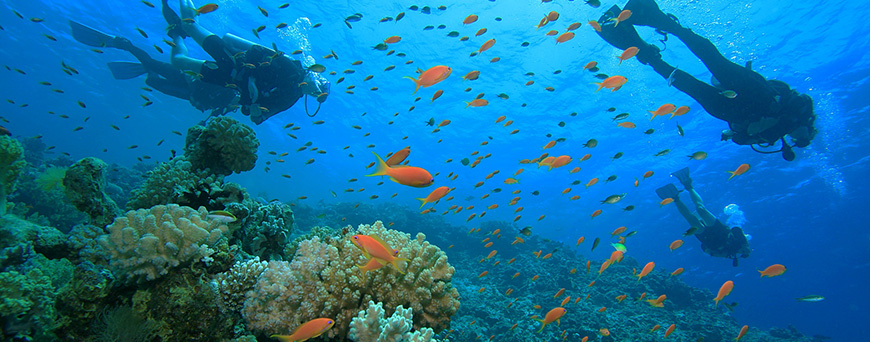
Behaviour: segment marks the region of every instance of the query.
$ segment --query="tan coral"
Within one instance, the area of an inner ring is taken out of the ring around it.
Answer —
[[[412,240],[409,234],[384,228],[380,220],[373,225],[362,225],[338,239],[323,242],[317,237],[303,241],[299,246],[292,262],[272,261],[253,290],[248,292],[243,312],[250,328],[267,333],[287,333],[303,322],[319,317],[331,317],[337,323],[328,333],[329,337],[346,338],[352,318],[365,309],[368,301],[383,302],[390,314],[400,305],[413,308],[414,312],[421,313],[414,317],[414,328],[431,327],[437,332],[449,327],[450,318],[459,308],[458,292],[450,283],[454,270],[443,251],[425,241],[425,235],[419,234]],[[357,265],[366,261],[361,253],[350,241],[354,234],[378,235],[393,248],[401,250],[398,256],[412,260],[404,267],[403,275],[390,266],[371,272],[364,282],[361,278]]]
[[[126,216],[117,218],[107,228],[109,234],[99,236],[97,240],[109,259],[110,268],[116,276],[130,281],[153,280],[165,274],[172,268],[184,263],[208,257],[214,252],[209,248],[215,245],[223,236],[229,234],[228,227],[216,220],[208,220],[205,208],[193,209],[172,204],[155,206],[149,209],[141,209],[127,212]]]

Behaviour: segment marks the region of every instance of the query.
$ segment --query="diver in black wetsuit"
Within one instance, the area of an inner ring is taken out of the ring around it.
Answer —
[[[208,31],[195,21],[196,9],[191,0],[179,0],[181,18],[170,9],[166,0],[162,0],[163,15],[169,25],[168,35],[173,38],[172,64],[178,68],[195,72],[202,81],[223,87],[237,89],[240,95],[239,103],[243,114],[248,115],[254,123],[260,124],[270,117],[291,107],[306,94],[316,98],[319,110],[320,103],[325,101],[329,92],[329,82],[319,75],[303,67],[300,61],[291,59],[282,53],[228,33],[220,37]],[[183,38],[188,36],[194,39],[215,61],[206,61],[188,57]]]
[[[698,228],[694,235],[702,243],[701,247],[704,252],[714,257],[721,257],[731,259],[734,267],[738,266],[738,257],[747,258],[751,252],[748,241],[740,227],[729,228],[714,216],[705,206],[700,196],[693,188],[688,167],[672,173],[681,183],[690,194],[692,201],[696,207],[697,215],[693,214],[685,204],[680,200],[678,189],[672,184],[668,184],[655,191],[661,199],[672,198],[679,211],[692,227]]]
[[[707,112],[717,118],[728,122],[731,129],[723,132],[722,140],[730,140],[740,145],[751,145],[753,150],[763,153],[781,152],[784,159],[791,161],[796,157],[792,147],[807,147],[817,132],[813,125],[815,118],[812,98],[805,94],[798,93],[782,81],[770,80],[751,70],[751,62],[744,66],[731,62],[721,54],[711,42],[679,24],[673,15],[666,15],[658,7],[654,0],[630,0],[624,8],[632,12],[628,19],[618,25],[609,19],[616,18],[621,11],[615,4],[598,20],[601,27],[599,35],[612,45],[623,50],[633,46],[639,48],[637,58],[641,63],[649,65],[672,85],[693,98],[702,105]],[[714,76],[714,85],[705,83],[663,61],[658,48],[643,41],[638,35],[633,25],[655,27],[657,32],[671,34],[679,38],[705,65]],[[755,145],[763,148],[776,146],[780,141],[782,146],[780,150],[767,152],[758,150]],[[793,145],[786,142],[785,135],[792,137]]]
[[[237,108],[237,103],[239,99],[238,91],[203,82],[175,67],[170,64],[153,59],[147,52],[135,46],[126,38],[106,34],[76,22],[70,21],[73,37],[78,41],[89,46],[115,48],[130,52],[140,63],[126,62],[111,62],[107,64],[115,79],[131,79],[146,73],[146,85],[162,93],[188,101],[196,108],[202,111],[211,110],[211,115],[222,115]]]

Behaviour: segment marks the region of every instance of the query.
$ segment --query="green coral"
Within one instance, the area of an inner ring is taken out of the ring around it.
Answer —
[[[239,173],[253,169],[257,160],[257,152],[259,145],[255,132],[248,126],[228,116],[210,118],[205,126],[199,125],[189,128],[186,137],[184,156],[193,164],[194,169],[209,169],[216,174],[229,175],[233,173]]]
[[[0,315],[10,326],[31,327],[15,331],[5,331],[6,334],[13,333],[18,338],[26,340],[36,336],[47,337],[51,336],[50,331],[56,327],[58,318],[54,307],[56,291],[52,284],[52,279],[40,269],[33,269],[25,273],[20,273],[16,271],[0,272]]]
[[[79,210],[90,216],[93,225],[103,227],[111,223],[113,219],[121,213],[115,202],[105,193],[106,184],[104,173],[109,166],[100,159],[89,157],[80,160],[66,170],[63,182],[67,199]]]
[[[15,190],[15,184],[22,170],[26,164],[23,157],[24,151],[20,143],[16,139],[3,135],[0,138],[0,215],[5,215],[6,211],[6,197]]]
[[[49,167],[39,174],[35,181],[44,192],[49,192],[55,189],[64,189],[63,185],[63,181],[67,168],[61,167]]]
[[[141,186],[133,191],[130,199],[127,203],[127,208],[132,210],[180,202],[183,198],[185,193],[190,193],[200,188],[211,189],[213,184],[219,184],[223,182],[223,176],[214,175],[208,170],[196,170],[190,162],[183,158],[176,158],[168,162],[161,163],[153,170],[148,172],[146,180]]]

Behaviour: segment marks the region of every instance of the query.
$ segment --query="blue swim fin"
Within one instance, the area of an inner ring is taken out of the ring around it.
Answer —
[[[74,21],[69,21],[73,38],[77,41],[83,44],[94,47],[109,47],[115,37],[101,32]]]
[[[107,64],[113,76],[116,80],[120,80],[131,79],[139,76],[146,73],[146,69],[141,63],[127,62],[109,62]]]
[[[676,200],[679,194],[679,191],[674,184],[670,183],[655,190],[657,194],[662,200],[669,198]]]
[[[688,190],[692,189],[692,180],[690,177],[690,171],[688,167],[679,170],[672,173],[671,175],[678,179],[684,187]]]

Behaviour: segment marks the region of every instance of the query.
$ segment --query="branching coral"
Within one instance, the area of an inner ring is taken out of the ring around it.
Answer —
[[[360,311],[358,315],[352,319],[349,337],[352,340],[362,342],[436,342],[439,340],[433,339],[434,331],[429,328],[423,328],[418,331],[411,332],[413,325],[413,316],[412,309],[406,309],[400,305],[388,319],[385,319],[385,313],[381,303],[376,303],[369,301],[367,309]]]
[[[210,118],[205,126],[199,125],[190,128],[187,133],[184,154],[197,170],[207,168],[216,174],[229,175],[233,173],[239,173],[253,169],[257,159],[257,151],[259,143],[253,130],[248,126],[228,116]]]
[[[292,262],[272,261],[259,279],[253,290],[247,292],[243,313],[249,324],[249,328],[266,333],[285,333],[302,323],[317,317],[329,317],[335,319],[336,324],[327,334],[331,337],[344,338],[349,330],[350,320],[364,309],[368,300],[383,302],[385,307],[392,308],[405,304],[419,314],[413,318],[413,325],[417,330],[428,326],[439,332],[449,327],[450,318],[459,308],[458,293],[450,282],[455,269],[447,263],[447,257],[439,248],[426,242],[424,234],[417,234],[416,239],[411,239],[410,235],[398,231],[386,229],[380,221],[372,225],[360,225],[356,231],[350,230],[339,239],[323,242],[315,237],[300,243]],[[366,280],[362,280],[357,266],[366,260],[350,240],[353,234],[378,235],[393,248],[398,249],[400,257],[412,260],[404,267],[404,275],[390,267],[384,267],[376,271],[370,272]]]
[[[165,274],[172,268],[184,263],[209,256],[214,252],[210,247],[216,244],[225,234],[229,234],[228,226],[216,220],[207,220],[207,210],[201,207],[198,211],[191,208],[174,205],[159,205],[151,208],[127,212],[126,216],[117,218],[107,229],[109,233],[98,237],[98,242],[108,257],[110,268],[117,277],[129,281],[153,280]]]

